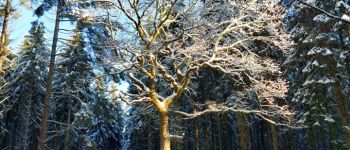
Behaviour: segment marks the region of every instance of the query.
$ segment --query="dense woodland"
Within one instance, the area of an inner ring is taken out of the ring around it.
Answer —
[[[0,149],[9,150],[149,150],[155,149],[166,150],[251,150],[299,150],[350,149],[350,0],[149,0],[2,0],[0,6],[0,109]],[[20,14],[17,10],[21,8],[31,10],[35,18],[28,33],[23,33],[23,41],[18,45],[13,45],[11,34],[13,24]],[[45,26],[48,21],[54,22],[54,26]]]

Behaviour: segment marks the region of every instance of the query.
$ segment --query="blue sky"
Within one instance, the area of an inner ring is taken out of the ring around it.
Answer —
[[[52,41],[55,22],[56,9],[55,7],[45,13],[42,17],[38,18],[38,17],[34,15],[34,10],[36,7],[31,8],[27,8],[23,6],[17,5],[19,4],[19,0],[15,0],[12,4],[16,8],[18,13],[21,14],[19,18],[15,20],[11,20],[8,31],[10,35],[10,39],[11,41],[9,47],[16,53],[19,49],[24,39],[24,36],[27,35],[31,27],[31,22],[36,20],[39,19],[39,21],[43,22],[45,27],[45,35],[44,35],[46,39],[48,48],[51,50],[51,45]],[[60,25],[60,29],[71,29],[75,26],[72,23],[68,22],[61,22]],[[128,83],[124,81],[122,81],[122,82],[118,84],[118,88],[123,91],[127,91]],[[67,32],[62,31],[58,33],[60,38],[64,38],[66,39],[70,37],[71,33],[67,33]],[[57,44],[60,45],[60,43]],[[59,46],[58,49],[59,51]]]
[[[17,10],[17,11],[20,15],[19,19],[14,20],[12,19],[9,25],[8,33],[9,31],[11,41],[9,47],[15,52],[17,51],[23,41],[25,35],[27,35],[31,27],[31,22],[36,20],[39,18],[38,17],[34,15],[34,11],[33,8],[27,8],[23,6],[20,6],[18,0],[12,2],[12,6],[14,6]],[[38,20],[43,22],[45,26],[46,30],[44,31],[46,32],[45,37],[48,43],[47,43],[49,47],[50,47],[52,40],[54,25],[55,18],[56,8],[54,8],[44,14],[40,19]],[[73,26],[68,22],[61,22],[60,27],[60,28],[65,29],[71,29]],[[67,38],[71,35],[64,32],[60,32],[59,37],[63,38]],[[36,8],[36,5],[32,7]]]

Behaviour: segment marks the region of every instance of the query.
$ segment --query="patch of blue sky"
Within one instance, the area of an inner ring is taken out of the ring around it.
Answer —
[[[20,17],[15,20],[11,20],[9,27],[10,41],[9,47],[16,53],[21,45],[24,39],[25,35],[28,35],[28,31],[30,30],[31,26],[31,22],[38,20],[39,21],[44,23],[45,29],[45,34],[44,36],[47,42],[48,47],[51,48],[50,46],[52,42],[54,27],[55,23],[56,7],[54,7],[50,10],[44,13],[44,15],[39,18],[34,14],[34,11],[37,6],[34,5],[30,8],[23,6],[21,6],[19,0],[14,0],[16,1],[13,1],[12,5],[16,10],[19,13]],[[74,26],[71,22],[63,21],[60,24],[60,28],[63,29],[71,30]],[[59,33],[59,38],[62,39],[66,39],[70,37],[72,33],[63,31]]]

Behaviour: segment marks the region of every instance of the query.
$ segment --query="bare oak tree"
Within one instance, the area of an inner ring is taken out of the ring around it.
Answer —
[[[202,13],[204,7],[208,13],[214,8],[208,4],[197,1],[163,0],[153,0],[149,1],[131,0],[124,1],[118,0],[116,3],[111,1],[108,3],[122,12],[123,16],[121,20],[133,24],[135,36],[131,35],[125,36],[119,40],[119,45],[114,45],[118,52],[115,56],[119,65],[114,65],[111,74],[118,74],[126,77],[132,90],[127,93],[123,92],[117,97],[128,104],[143,103],[151,104],[158,110],[160,121],[160,150],[170,150],[171,139],[183,137],[169,134],[169,115],[173,113],[188,119],[192,119],[210,113],[218,113],[233,112],[239,114],[251,114],[256,115],[274,125],[288,125],[276,122],[271,118],[276,115],[287,119],[292,114],[285,105],[277,105],[277,101],[284,97],[287,91],[287,85],[282,76],[278,61],[262,56],[271,53],[269,48],[262,50],[256,50],[261,45],[267,45],[283,51],[287,46],[286,37],[280,28],[278,22],[283,16],[279,15],[279,7],[269,2],[261,3],[257,0],[239,1],[227,1],[224,8],[219,9],[231,11],[232,15],[224,16],[220,19],[213,17],[206,17]],[[234,79],[236,87],[242,87],[236,93],[238,100],[233,104],[215,102],[215,99],[200,105],[206,105],[207,109],[194,112],[182,112],[172,106],[181,99],[184,94],[196,93],[191,87],[191,80],[198,77],[198,72],[209,68],[216,70]],[[246,99],[246,94],[249,90],[257,93],[259,102],[263,105],[257,109],[250,107]],[[105,3],[107,1],[95,1]]]

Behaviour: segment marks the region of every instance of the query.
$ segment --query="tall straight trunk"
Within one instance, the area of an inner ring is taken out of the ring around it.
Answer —
[[[294,150],[295,148],[295,146],[293,134],[294,130],[290,128],[288,128],[287,134],[288,142],[287,140],[288,145],[286,146],[290,149],[288,150]],[[288,124],[291,125],[294,123],[291,121],[290,120]]]
[[[270,124],[269,122],[270,130],[271,142],[270,140],[271,144],[271,149],[276,150],[278,150],[278,140],[276,126],[274,124]],[[269,118],[272,120],[273,120],[273,118]]]
[[[68,125],[67,128],[68,128],[66,132],[65,142],[64,145],[65,149],[71,149],[72,138],[71,134],[72,130],[71,123],[71,117],[70,119],[71,113],[71,101],[72,100],[68,99],[69,103],[68,104],[68,109],[67,124]],[[57,147],[59,147],[58,145]]]
[[[56,51],[58,39],[59,26],[60,22],[61,10],[61,0],[58,0],[57,5],[57,9],[55,21],[55,27],[54,31],[52,47],[51,54],[49,69],[47,83],[46,93],[45,93],[43,110],[42,115],[40,126],[40,132],[38,149],[41,150],[45,150],[46,136],[47,124],[49,112],[49,100],[51,95],[53,78],[55,66],[55,61]]]
[[[194,121],[195,127],[195,149],[197,150],[201,149],[199,147],[199,133],[198,124],[198,120],[196,117]]]
[[[25,113],[23,119],[23,124],[24,128],[23,133],[23,137],[21,139],[22,145],[21,143],[21,148],[22,150],[29,149],[30,137],[30,124],[32,112],[31,114],[32,107],[31,109],[32,103],[32,91],[33,90],[29,89],[29,94],[28,98],[24,107],[24,111]]]
[[[312,127],[310,128],[308,128],[307,135],[307,148],[310,149],[316,149],[317,145],[316,147],[316,143],[317,139],[316,141],[315,129]]]
[[[30,141],[30,126],[31,110],[32,110],[31,107],[32,101],[30,96],[29,101],[25,109],[26,109],[26,118],[24,118],[24,123],[25,127],[24,132],[23,145],[25,148],[23,149],[28,149]]]
[[[247,122],[245,120],[245,116],[243,114],[239,114],[238,112],[237,117],[238,126],[239,134],[239,141],[240,149],[243,150],[248,150],[252,149],[252,145],[251,140],[249,129],[247,126]]]
[[[171,148],[171,143],[169,129],[169,114],[166,110],[165,112],[161,111],[159,112],[160,122],[160,149],[163,150],[170,150]]]
[[[228,150],[234,149],[233,146],[233,136],[234,134],[231,127],[230,126],[230,121],[231,121],[228,115],[225,115],[224,128],[226,129],[223,131],[227,130],[225,133],[224,131],[224,136],[226,141],[224,145],[225,145],[225,148],[223,149],[230,149]]]
[[[209,144],[208,135],[209,137],[208,133],[209,131],[208,130],[207,123],[204,123],[204,136],[205,150],[209,150]],[[209,118],[207,117],[204,119],[206,120]]]
[[[219,150],[223,150],[222,139],[222,130],[221,123],[222,117],[220,116],[217,117],[218,129],[218,138]]]
[[[0,39],[0,75],[3,74],[3,66],[5,54],[5,49],[4,47],[6,42],[7,32],[8,25],[9,21],[9,17],[11,8],[11,0],[7,0],[6,2],[4,15],[3,26]]]

